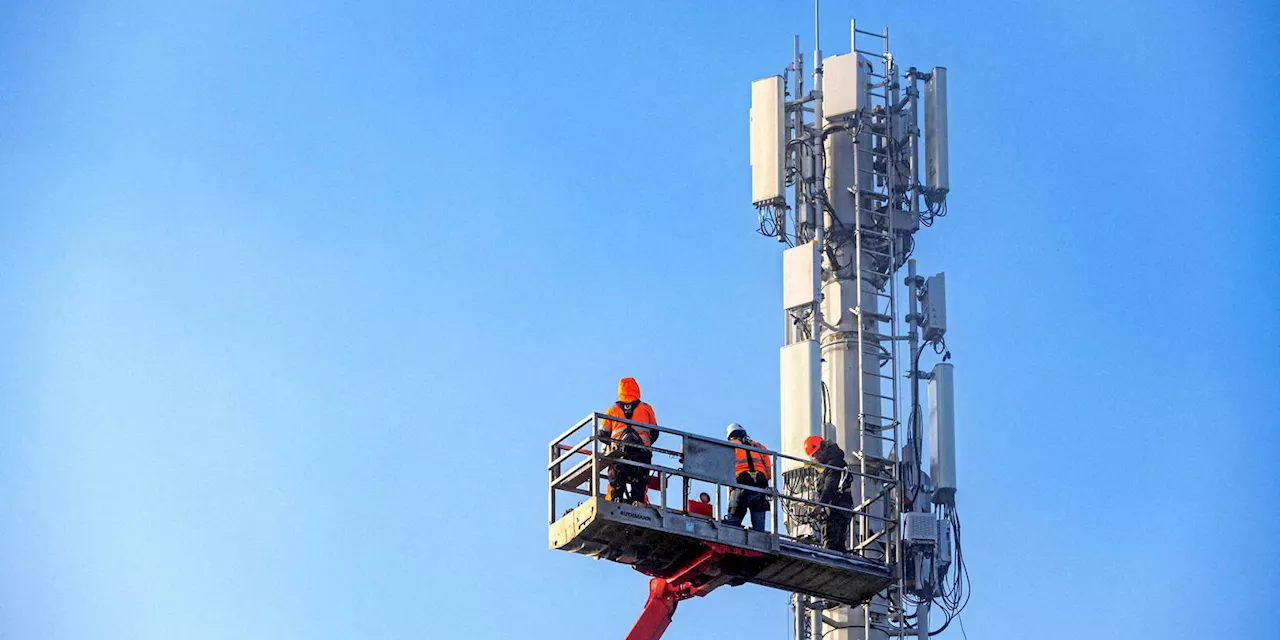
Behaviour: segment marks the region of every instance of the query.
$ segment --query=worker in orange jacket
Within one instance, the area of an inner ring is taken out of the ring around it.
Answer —
[[[770,508],[770,501],[764,493],[731,487],[729,512],[721,521],[740,527],[745,516],[750,512],[752,530],[765,531],[766,515]],[[763,488],[769,487],[772,470],[772,456],[758,452],[735,448],[735,480],[737,484]],[[763,449],[765,446],[749,438],[744,428],[736,423],[731,423],[726,430],[727,440],[743,445]]]
[[[652,464],[652,451],[635,445],[651,446],[657,437],[657,431],[621,422],[607,419],[602,422],[602,432],[606,432],[613,445],[609,456],[622,461],[631,461]],[[615,463],[609,469],[610,500],[635,503],[647,502],[647,487],[649,471],[643,468]],[[656,416],[652,407],[640,400],[640,388],[635,378],[628,377],[620,379],[618,387],[618,401],[606,410],[606,415],[642,423],[657,425]]]

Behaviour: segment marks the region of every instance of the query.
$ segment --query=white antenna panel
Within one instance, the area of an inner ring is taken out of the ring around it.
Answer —
[[[834,120],[857,111],[867,102],[866,90],[867,80],[866,72],[870,63],[860,54],[850,53],[826,58],[823,62],[823,114],[825,120]]]
[[[819,283],[817,273],[818,255],[816,242],[809,242],[798,246],[790,248],[783,252],[783,308],[789,310],[814,303],[818,298]]]
[[[752,201],[757,207],[784,202],[784,181],[785,115],[783,78],[777,75],[752,82],[752,95],[750,111],[750,160],[752,171]]]
[[[922,310],[924,315],[923,332],[925,341],[936,341],[943,338],[947,330],[945,279],[945,273],[939,273],[936,275],[928,278],[925,293],[922,300]]]
[[[956,488],[955,433],[953,372],[954,366],[948,363],[940,363],[934,366],[928,385],[930,436],[929,440],[930,474],[935,487],[933,499],[934,504],[946,504],[953,505]]]
[[[924,129],[926,162],[926,185],[929,190],[944,194],[949,190],[949,173],[947,115],[947,71],[945,67],[934,67],[929,80],[925,83],[924,100],[925,125]]]
[[[781,408],[782,440],[780,451],[785,454],[804,458],[804,440],[811,435],[822,435],[821,357],[818,341],[808,340],[781,347],[780,354]],[[783,473],[804,466],[801,462],[784,459],[780,462]]]

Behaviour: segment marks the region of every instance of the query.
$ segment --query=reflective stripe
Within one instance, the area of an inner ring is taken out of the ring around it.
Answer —
[[[611,432],[611,438],[615,440],[622,440],[626,435],[629,429],[638,436],[643,444],[647,446],[651,445],[651,434],[650,430],[636,427],[623,423],[613,422],[614,426]]]
[[[610,430],[610,437],[615,440],[622,440],[629,430],[634,432],[645,446],[652,446],[653,434],[650,429],[639,427],[614,420],[604,420],[601,425]],[[652,407],[642,402],[637,401],[637,404],[633,407],[631,419],[636,422],[651,424],[657,423]],[[625,417],[625,409],[620,405],[624,404],[620,402],[609,408],[606,414],[617,417]]]
[[[766,479],[771,478],[771,461],[768,455],[758,452],[735,448],[735,474],[740,474],[746,472],[753,472],[762,473]],[[766,448],[758,442],[748,440],[743,444],[762,449]]]

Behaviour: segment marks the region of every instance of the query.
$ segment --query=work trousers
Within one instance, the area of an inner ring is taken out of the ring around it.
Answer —
[[[749,511],[751,519],[751,528],[756,531],[764,531],[766,527],[767,514],[770,508],[769,498],[761,492],[731,488],[728,514],[723,518],[724,522],[740,527],[744,518]],[[738,484],[768,488],[768,479],[759,473],[753,475],[745,472],[738,475],[736,479]]]
[[[825,548],[843,552],[848,550],[849,529],[852,517],[852,512],[823,507],[820,525],[820,532],[822,544]],[[847,508],[852,507],[851,495],[846,494],[837,498],[832,504]]]
[[[623,502],[645,502],[647,491],[649,470],[625,464],[615,461],[609,472],[609,480],[612,500]],[[617,458],[620,461],[632,461],[648,464],[652,463],[652,451],[624,446]]]

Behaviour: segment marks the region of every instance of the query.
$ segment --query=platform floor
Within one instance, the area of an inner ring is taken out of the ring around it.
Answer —
[[[761,557],[734,557],[725,559],[724,569],[737,577],[732,584],[753,583],[852,605],[861,604],[890,584],[892,579],[888,568],[861,558],[782,541],[769,534],[721,524],[709,519],[644,505],[632,505],[591,498],[551,524],[549,533],[550,547],[630,565],[649,575],[666,577],[703,550],[703,542],[714,542],[759,552]]]

